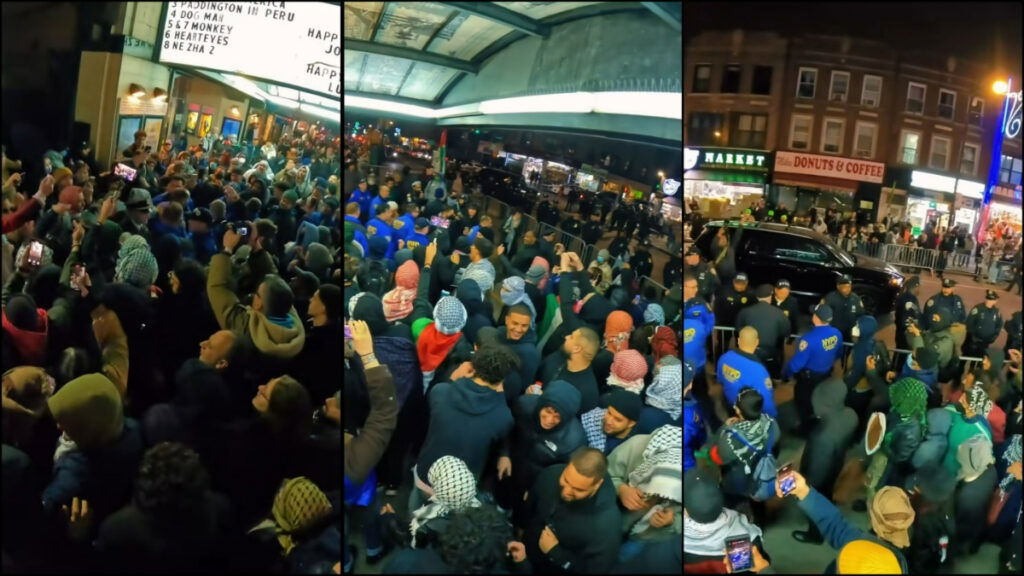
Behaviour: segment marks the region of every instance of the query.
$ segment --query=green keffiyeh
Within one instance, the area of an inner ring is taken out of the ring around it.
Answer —
[[[923,382],[917,379],[908,377],[899,380],[891,386],[889,392],[891,401],[892,411],[902,419],[913,419],[919,422],[923,431],[926,427],[927,395],[927,387]]]

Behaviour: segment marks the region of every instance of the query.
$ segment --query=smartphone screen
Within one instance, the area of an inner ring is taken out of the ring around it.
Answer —
[[[747,537],[735,537],[726,540],[726,546],[733,573],[753,569],[753,561],[751,549],[751,540]]]
[[[37,266],[41,264],[43,255],[43,244],[38,241],[33,241],[30,245],[27,257],[28,263],[34,266]]]
[[[447,229],[450,223],[448,219],[437,216],[433,216],[431,219],[431,224],[437,227]]]
[[[344,327],[344,338],[346,339],[350,339],[352,338],[350,326],[346,325]]]
[[[77,291],[81,291],[81,282],[84,276],[85,271],[84,267],[80,265],[76,265],[70,279],[70,286],[73,290]]]
[[[136,170],[133,168],[122,163],[118,163],[115,167],[115,175],[124,177],[128,181],[130,182],[134,180],[136,175]]]
[[[780,483],[780,488],[784,496],[790,494],[795,487],[796,480],[790,462],[779,468],[778,475]]]

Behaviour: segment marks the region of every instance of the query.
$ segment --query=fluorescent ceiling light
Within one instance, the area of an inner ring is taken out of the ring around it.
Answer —
[[[585,92],[553,94],[482,101],[479,106],[480,111],[485,114],[540,113],[588,113],[592,110],[593,95]]]
[[[294,99],[299,99],[299,91],[294,89],[278,86],[277,89],[278,95],[285,98]]]
[[[598,113],[647,116],[675,119],[682,120],[682,93],[642,92],[598,92],[593,94],[594,98],[593,112]]]
[[[422,106],[393,102],[372,98],[357,96],[345,96],[345,107],[361,108],[406,115],[421,118],[427,118],[431,119],[436,118],[436,110]]]

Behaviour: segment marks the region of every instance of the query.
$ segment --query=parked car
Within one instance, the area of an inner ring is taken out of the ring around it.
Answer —
[[[749,223],[729,220],[708,222],[695,242],[703,255],[710,258],[713,238],[724,228],[735,251],[736,270],[746,272],[752,287],[784,278],[791,282],[791,294],[796,297],[802,313],[806,313],[829,292],[835,289],[835,282],[840,275],[847,274],[853,279],[853,289],[861,298],[868,313],[875,315],[892,311],[897,297],[904,283],[904,276],[895,268],[882,260],[848,252],[838,247],[830,238],[808,228],[772,223],[753,222]]]

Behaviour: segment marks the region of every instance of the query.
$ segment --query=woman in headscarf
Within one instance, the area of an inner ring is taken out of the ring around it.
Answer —
[[[458,354],[451,354],[462,337],[462,332],[467,319],[466,309],[458,299],[452,296],[443,296],[433,308],[433,321],[422,330],[417,341],[417,350],[420,362],[420,368],[424,375],[424,389],[426,390],[434,379],[435,374],[443,374],[449,367],[470,359],[468,353],[463,353],[461,349]]]
[[[923,439],[927,428],[926,412],[927,408],[927,386],[919,380],[912,378],[904,378],[894,383],[890,388],[891,409],[886,418],[886,432],[883,441],[883,449],[873,454],[868,471],[868,485],[866,502],[872,502],[876,491],[886,485],[902,485],[905,478],[913,472],[911,458]]]
[[[385,294],[382,300],[385,318],[390,323],[405,319],[412,311],[420,276],[420,270],[414,261],[410,260],[398,267],[395,274],[395,288]]]

